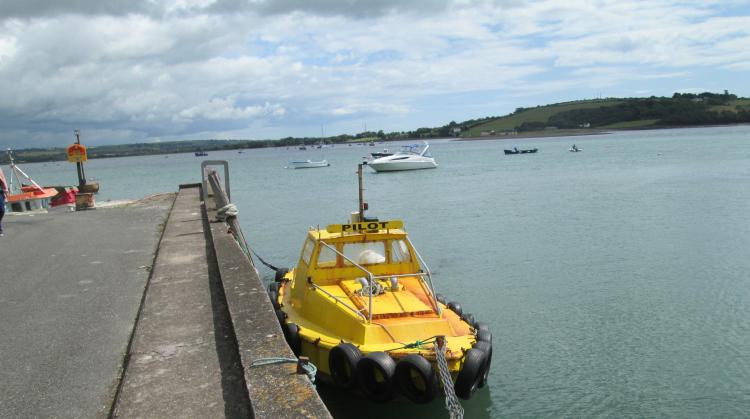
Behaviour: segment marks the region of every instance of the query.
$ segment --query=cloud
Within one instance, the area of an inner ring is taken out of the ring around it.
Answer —
[[[388,130],[401,130],[510,112],[516,107],[603,94],[637,95],[641,90],[668,96],[686,85],[699,85],[749,95],[745,78],[750,61],[750,17],[740,2],[677,0],[612,0],[470,1],[466,0],[378,1],[191,0],[153,1],[5,1],[0,11],[0,145],[15,144],[28,145],[68,137],[74,127],[103,137],[91,141],[124,141],[222,135],[259,138],[317,134],[322,123],[330,134],[360,129],[363,118]]]

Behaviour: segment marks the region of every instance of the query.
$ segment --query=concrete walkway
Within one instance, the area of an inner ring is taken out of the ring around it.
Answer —
[[[138,311],[164,221],[173,202],[174,193],[146,199],[124,207],[77,212],[57,212],[53,214],[5,216],[5,236],[0,238],[0,416],[4,418],[38,417],[83,418],[107,417],[121,374],[122,362]]]
[[[165,229],[133,340],[124,379],[114,413],[114,417],[193,418],[224,417],[233,418],[248,417],[252,414],[241,366],[212,247],[206,240],[207,221],[203,217],[198,187],[180,189]]]

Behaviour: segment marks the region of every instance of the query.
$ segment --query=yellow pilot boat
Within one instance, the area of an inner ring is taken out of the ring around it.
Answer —
[[[358,391],[373,401],[385,402],[400,394],[417,403],[428,403],[446,386],[452,387],[458,397],[468,399],[486,382],[492,357],[491,335],[486,325],[475,321],[472,315],[463,312],[459,304],[447,301],[434,291],[430,270],[412,244],[400,220],[384,221],[365,219],[360,185],[360,212],[352,214],[350,223],[309,229],[296,268],[277,271],[276,280],[269,288],[269,294],[289,345],[298,356],[306,356],[318,367],[318,377],[341,387]],[[443,375],[439,366],[443,360]]]

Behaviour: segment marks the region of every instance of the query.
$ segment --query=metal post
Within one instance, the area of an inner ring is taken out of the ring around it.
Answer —
[[[365,206],[364,199],[363,176],[362,178],[363,172],[363,163],[358,164],[358,169],[357,173],[358,177],[359,193],[359,222],[363,222],[364,220]]]
[[[82,190],[83,186],[86,184],[86,180],[85,176],[84,167],[82,162],[77,162],[76,164],[79,183],[79,191]],[[80,145],[80,132],[77,128],[75,131],[76,140],[76,144]]]

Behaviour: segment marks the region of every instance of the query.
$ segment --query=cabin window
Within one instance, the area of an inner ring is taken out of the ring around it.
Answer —
[[[312,241],[308,239],[305,242],[302,253],[302,259],[305,264],[309,265],[314,247],[314,245]]]
[[[317,267],[322,268],[335,267],[336,263],[337,254],[331,249],[321,244],[317,260]]]
[[[385,246],[384,242],[366,242],[362,243],[348,243],[343,246],[343,254],[349,259],[360,265],[367,265],[385,263]],[[345,264],[351,266],[352,264],[347,260],[345,260]]]
[[[404,240],[392,240],[391,243],[391,255],[392,263],[398,263],[411,262],[411,255],[408,246]]]

